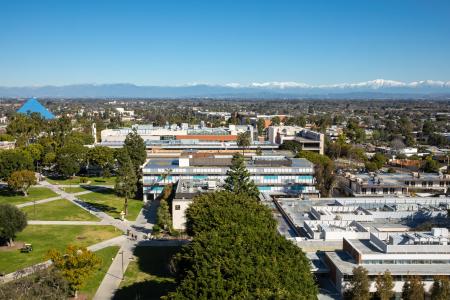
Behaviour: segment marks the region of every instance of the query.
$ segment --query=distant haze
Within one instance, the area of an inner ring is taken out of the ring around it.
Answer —
[[[179,98],[183,97],[202,98],[208,97],[213,98],[314,98],[342,97],[355,98],[415,98],[439,96],[445,98],[450,96],[450,82],[426,80],[406,83],[397,81],[379,79],[371,81],[354,83],[347,83],[324,85],[312,85],[294,82],[271,82],[244,84],[232,83],[223,85],[197,84],[178,86],[140,86],[132,84],[88,84],[57,86],[25,87],[0,87],[0,97],[32,97],[65,98],[106,98],[110,97],[127,98]]]

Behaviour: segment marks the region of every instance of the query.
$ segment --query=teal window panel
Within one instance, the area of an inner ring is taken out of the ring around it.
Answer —
[[[258,186],[259,191],[270,191],[271,189],[271,187],[269,186]]]
[[[306,188],[302,185],[293,185],[292,187],[291,185],[291,190],[298,191],[302,191]]]
[[[195,175],[194,174],[193,179],[202,180],[204,180],[208,178],[207,176],[203,175]]]
[[[278,176],[276,175],[267,175],[263,177],[265,178],[263,179],[271,180],[276,179],[274,180],[278,179]]]

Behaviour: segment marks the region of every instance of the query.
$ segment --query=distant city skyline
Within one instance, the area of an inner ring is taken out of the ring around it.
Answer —
[[[0,2],[0,86],[9,87],[54,85],[127,83],[151,86],[172,86],[201,84],[250,86],[254,83],[304,84],[314,86],[359,83],[382,79],[406,83],[428,80],[450,82],[450,1],[241,1],[237,3],[230,1],[58,1],[54,0],[34,1],[17,0]]]

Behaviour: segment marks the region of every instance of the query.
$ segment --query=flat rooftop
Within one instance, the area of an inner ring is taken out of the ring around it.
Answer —
[[[402,275],[419,274],[427,276],[446,275],[450,275],[450,269],[449,264],[380,264],[363,264],[360,265],[367,269],[370,275],[377,275],[388,270],[394,275]],[[359,266],[346,251],[335,251],[333,252],[326,252],[326,256],[332,261],[343,274],[347,275],[351,275],[354,268]]]

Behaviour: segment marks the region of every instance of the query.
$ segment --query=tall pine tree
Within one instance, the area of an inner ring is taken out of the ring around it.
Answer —
[[[124,147],[127,151],[129,155],[133,165],[136,174],[140,174],[140,168],[145,162],[147,156],[145,143],[141,136],[137,133],[137,129],[133,127],[133,129],[127,136],[124,143]]]
[[[250,174],[245,165],[244,158],[241,154],[236,153],[232,159],[232,164],[230,168],[227,172],[227,177],[225,180],[225,190],[229,191],[236,194],[246,194],[254,198],[258,197],[259,193],[258,189],[252,179],[250,179]]]
[[[117,158],[119,166],[117,173],[116,181],[115,186],[115,191],[118,196],[124,197],[124,212],[126,216],[128,212],[128,199],[134,197],[137,190],[137,177],[130,157],[126,149],[122,149],[119,153]]]

